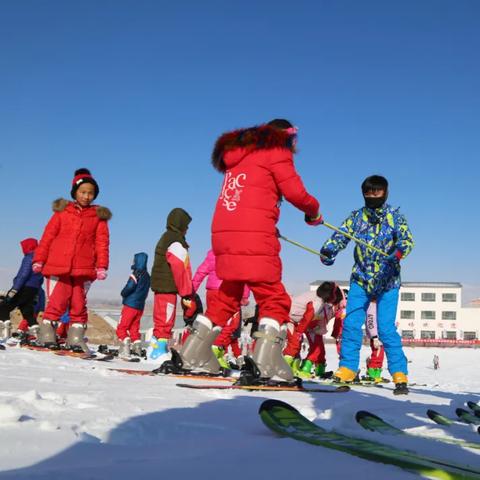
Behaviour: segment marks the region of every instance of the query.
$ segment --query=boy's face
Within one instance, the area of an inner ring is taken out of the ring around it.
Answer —
[[[380,198],[384,196],[385,194],[385,190],[383,189],[369,189],[364,192],[364,197],[369,198]]]
[[[94,186],[90,183],[83,183],[78,189],[75,195],[76,200],[81,207],[86,207],[90,205],[94,199],[95,195],[95,190]]]

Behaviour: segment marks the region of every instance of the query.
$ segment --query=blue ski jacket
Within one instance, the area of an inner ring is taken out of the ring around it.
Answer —
[[[353,211],[340,227],[341,230],[362,240],[390,255],[399,250],[402,259],[408,255],[414,246],[413,238],[405,218],[400,212],[386,203],[382,208],[372,209],[366,207]],[[360,244],[355,244],[354,257],[355,263],[352,270],[351,281],[356,283],[366,290],[371,298],[393,288],[399,288],[401,283],[400,272],[400,261],[396,258],[388,258]],[[324,244],[321,251],[333,259],[342,250],[348,245],[350,239],[340,233],[335,232]]]
[[[132,272],[127,283],[120,293],[123,298],[122,304],[142,311],[145,306],[146,299],[148,295],[150,286],[150,276],[147,270],[148,255],[142,252],[134,255],[134,261],[132,267]]]

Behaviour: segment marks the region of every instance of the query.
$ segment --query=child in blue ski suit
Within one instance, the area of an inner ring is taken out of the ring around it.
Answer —
[[[398,210],[385,203],[388,196],[388,181],[383,177],[375,175],[366,178],[362,184],[362,191],[366,206],[352,212],[339,229],[387,253],[387,257],[369,248],[357,243],[354,252],[355,263],[351,275],[351,284],[347,302],[340,355],[340,365],[335,375],[338,380],[349,382],[355,378],[359,364],[359,355],[362,342],[362,326],[365,321],[367,310],[371,300],[376,298],[379,337],[384,346],[388,362],[388,368],[396,385],[396,393],[408,393],[407,384],[407,361],[402,348],[401,339],[396,330],[395,322],[399,291],[401,282],[400,275],[400,261],[410,253],[414,245],[413,238],[405,218]],[[332,265],[337,254],[347,246],[350,239],[340,233],[335,233],[324,244],[321,250],[321,261],[326,265]]]
[[[142,349],[140,329],[140,324],[150,287],[150,276],[147,270],[148,255],[145,252],[135,253],[132,267],[131,265],[132,272],[127,283],[121,292],[123,306],[119,323],[116,331],[117,337],[120,342],[119,357],[124,358],[128,358],[131,353],[138,356],[142,355]]]

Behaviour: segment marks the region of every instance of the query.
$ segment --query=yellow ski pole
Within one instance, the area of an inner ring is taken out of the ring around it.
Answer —
[[[328,223],[324,221],[322,224],[323,225],[332,230],[336,232],[341,234],[357,243],[362,245],[386,257],[390,256],[389,255],[376,247],[373,246],[362,240],[355,237],[355,236],[351,235]]]
[[[318,256],[325,258],[329,258],[320,253],[320,252],[303,245],[303,244],[287,238],[279,233],[278,237],[285,241],[303,249]]]

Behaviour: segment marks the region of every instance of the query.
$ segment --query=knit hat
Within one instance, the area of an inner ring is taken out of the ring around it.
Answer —
[[[93,185],[95,190],[95,194],[94,199],[98,197],[99,191],[99,187],[96,181],[93,177],[88,169],[84,168],[81,168],[77,170],[76,169],[72,183],[71,195],[73,199],[75,199],[75,195],[78,189],[81,185],[85,183],[89,183]]]

